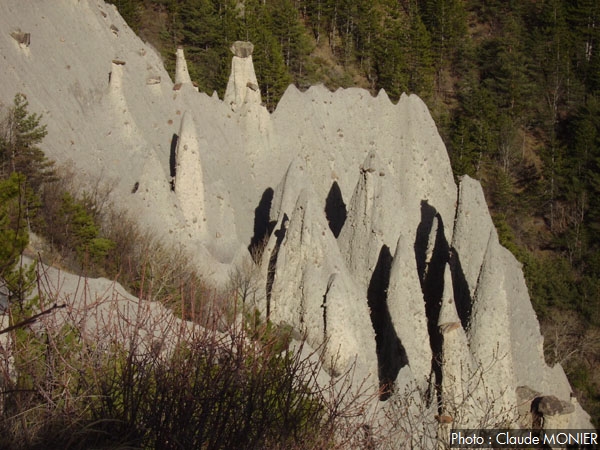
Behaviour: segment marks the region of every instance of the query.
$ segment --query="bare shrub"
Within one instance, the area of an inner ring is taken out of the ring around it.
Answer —
[[[45,448],[83,449],[97,448],[216,449],[254,448],[278,449],[289,448],[356,448],[355,443],[364,441],[364,427],[356,422],[372,397],[358,395],[350,372],[335,379],[329,385],[316,383],[321,370],[317,353],[307,349],[303,343],[285,350],[279,330],[265,325],[257,339],[251,339],[243,327],[232,324],[226,333],[180,320],[157,303],[124,298],[115,287],[100,296],[93,295],[87,280],[81,279],[77,293],[61,293],[61,278],[40,272],[40,310],[59,303],[66,306],[43,316],[27,327],[18,327],[2,335],[0,358],[0,387],[4,403],[0,415],[0,447],[17,450]]]
[[[413,384],[408,384],[393,394],[384,407],[387,426],[394,438],[383,442],[380,448],[387,449],[397,448],[395,442],[403,442],[406,448],[428,448],[447,449],[451,448],[449,440],[451,429],[497,429],[512,428],[519,418],[517,405],[509,407],[504,402],[508,387],[492,386],[486,381],[489,375],[497,371],[508,355],[497,350],[486,364],[470,364],[463,362],[453,371],[444,371],[444,377],[441,384],[436,386],[432,384],[425,389]],[[449,362],[440,357],[440,363],[442,367]]]

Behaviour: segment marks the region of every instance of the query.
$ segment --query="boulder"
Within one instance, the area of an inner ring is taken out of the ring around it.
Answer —
[[[242,41],[235,41],[230,48],[230,49],[234,56],[241,58],[246,58],[252,55],[254,49],[254,45],[250,42]]]
[[[545,417],[572,414],[575,410],[574,406],[572,403],[558,399],[555,395],[546,395],[548,396],[538,397],[534,403],[535,410],[540,414]]]

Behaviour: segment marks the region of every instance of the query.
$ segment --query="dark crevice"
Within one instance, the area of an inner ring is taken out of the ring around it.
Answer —
[[[326,290],[323,296],[323,301],[321,307],[323,310],[323,341],[326,342],[328,338],[327,331],[327,297],[335,279],[336,274],[331,274],[328,280]]]
[[[387,297],[392,260],[392,256],[388,247],[384,244],[380,251],[379,257],[368,287],[367,296],[371,320],[375,333],[380,392],[380,400],[384,401],[388,399],[393,391],[393,385],[402,367],[408,364],[407,354],[394,328],[388,306]]]
[[[417,229],[416,238],[414,246],[416,260],[419,277],[423,294],[432,354],[431,368],[435,392],[428,392],[428,402],[432,400],[435,394],[438,406],[441,406],[440,398],[441,392],[442,374],[441,365],[443,337],[439,329],[438,325],[444,286],[444,275],[445,267],[449,257],[449,247],[444,234],[444,227],[442,218],[432,206],[426,201],[421,201],[421,221]],[[428,262],[427,260],[427,250],[429,239],[433,226],[434,218],[437,218],[437,230],[434,247]]]
[[[174,180],[176,176],[176,151],[178,143],[179,138],[177,134],[173,134],[170,147],[169,164],[169,168],[171,180],[170,185],[171,183],[171,190],[174,191]]]
[[[270,212],[274,193],[273,189],[269,187],[263,193],[258,205],[255,209],[254,226],[254,233],[249,244],[248,249],[255,263],[258,263],[262,256],[262,249],[264,248],[265,242],[271,234],[277,221],[270,221]]]
[[[170,176],[174,178],[176,175],[176,151],[178,143],[179,138],[177,134],[173,134],[171,142],[170,151],[169,164],[170,172]]]
[[[342,194],[340,189],[338,183],[334,180],[326,199],[325,211],[326,217],[329,223],[329,226],[336,239],[339,235],[347,217],[346,203],[344,203]]]
[[[276,241],[275,245],[269,259],[266,286],[266,316],[268,321],[270,319],[271,307],[271,298],[272,288],[274,280],[279,250],[282,242],[285,236],[287,226],[289,221],[288,216],[284,214],[280,229],[275,231]]]
[[[461,264],[459,256],[453,248],[450,251],[450,266],[452,277],[454,299],[458,315],[464,330],[468,329],[470,324],[472,305],[472,300],[469,287]]]

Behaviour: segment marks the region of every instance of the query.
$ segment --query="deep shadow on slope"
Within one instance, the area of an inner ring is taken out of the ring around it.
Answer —
[[[414,246],[417,268],[424,298],[430,344],[432,352],[431,371],[434,378],[435,392],[429,392],[428,397],[431,402],[436,395],[439,406],[440,387],[442,380],[441,362],[442,356],[443,337],[439,329],[438,325],[444,288],[444,275],[446,264],[449,264],[453,286],[453,298],[462,326],[466,331],[470,320],[472,300],[459,257],[455,250],[450,248],[444,233],[443,219],[436,209],[430,205],[425,200],[421,202],[421,221],[418,227]],[[428,260],[427,249],[430,235],[433,227],[435,217],[438,223],[434,247]]]
[[[334,181],[326,198],[325,213],[331,230],[335,238],[338,237],[345,223],[347,216],[346,204],[344,203],[342,193],[338,184],[336,181]]]
[[[451,248],[449,256],[450,260],[450,268],[452,276],[454,299],[458,315],[460,319],[463,329],[466,330],[469,328],[472,308],[472,299],[468,285],[460,260],[459,256],[454,248]]]
[[[260,261],[265,240],[269,237],[273,230],[276,223],[275,221],[270,221],[270,209],[271,209],[274,192],[272,188],[268,187],[263,193],[258,205],[255,209],[254,226],[254,233],[249,244],[248,249],[256,264]]]
[[[438,326],[439,317],[444,285],[444,274],[445,266],[448,260],[448,244],[444,235],[442,218],[432,206],[426,201],[421,201],[421,221],[417,229],[416,238],[414,246],[417,268],[425,303],[428,331],[432,353],[431,370],[431,375],[434,379],[435,392],[429,392],[427,396],[430,402],[435,394],[439,406],[440,387],[442,382],[441,362],[443,338]],[[434,248],[428,263],[427,256],[429,237],[433,229],[434,218],[438,219],[438,224]]]
[[[380,400],[387,400],[392,393],[393,385],[401,368],[408,364],[407,354],[399,338],[393,325],[388,306],[387,297],[392,260],[392,256],[388,247],[384,244],[380,251],[379,257],[368,287],[367,296],[371,320],[375,332],[376,348],[378,363],[380,394]]]

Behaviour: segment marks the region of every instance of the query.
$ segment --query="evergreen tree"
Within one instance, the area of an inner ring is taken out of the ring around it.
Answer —
[[[378,38],[375,51],[375,68],[377,75],[378,83],[378,87],[385,89],[390,98],[394,99],[398,99],[403,92],[407,90],[409,77],[407,68],[406,55],[404,51],[406,42],[406,35],[405,31],[409,28],[407,17],[399,4],[393,2],[390,4],[386,5],[383,28],[383,32]]]
[[[24,197],[26,188],[24,176],[13,172],[8,178],[0,179],[0,285],[7,280],[14,271],[16,267],[18,260],[28,243],[28,234],[25,213]]]
[[[498,108],[494,94],[484,87],[472,81],[473,84],[465,84],[460,97],[462,108],[457,113],[453,126],[451,159],[455,168],[455,173],[461,174],[465,173],[477,178],[481,178],[481,168],[492,159],[493,150],[497,145],[497,135],[495,128]]]
[[[420,9],[423,21],[430,33],[436,66],[439,71],[448,67],[463,44],[463,41],[466,35],[466,13],[463,4],[460,0],[420,0]]]
[[[529,63],[525,52],[523,34],[523,26],[518,15],[508,15],[502,19],[503,27],[502,36],[491,40],[486,43],[481,54],[481,76],[482,82],[486,88],[491,90],[498,98],[498,105],[509,112],[514,117],[520,116],[526,106],[530,104],[531,87],[529,81]]]
[[[423,22],[417,7],[415,5],[409,9],[409,24],[408,37],[404,51],[407,55],[407,70],[409,75],[408,86],[409,91],[416,93],[425,99],[431,98],[433,94],[433,86],[435,71],[433,61],[432,47],[430,35]]]
[[[588,203],[585,218],[586,222],[593,232],[595,243],[600,245],[600,102],[595,99],[590,99],[587,104],[579,110],[570,127],[571,141],[572,143],[569,147],[569,174],[567,178],[569,183],[561,192],[571,192],[577,193],[584,192]]]
[[[285,64],[285,60],[278,40],[270,30],[273,29],[272,23],[273,19],[268,8],[265,4],[260,4],[258,0],[249,0],[245,2],[244,15],[244,27],[242,31],[245,40],[252,41],[256,47],[252,55],[258,81],[261,89],[262,99],[270,110],[274,109],[279,99],[291,81],[291,78]]]
[[[59,213],[62,234],[61,232],[62,245],[66,248],[75,248],[79,261],[84,265],[89,262],[94,262],[105,256],[114,246],[113,242],[100,236],[100,230],[98,225],[91,214],[88,213],[82,203],[78,201],[69,193],[65,193],[62,199],[62,203]]]
[[[331,27],[331,23],[333,19],[334,3],[335,0],[305,0],[302,10],[303,14],[308,20],[317,44],[319,46],[324,35],[326,38]]]
[[[533,67],[535,71],[536,84],[539,89],[539,95],[546,101],[538,103],[539,113],[543,118],[547,133],[550,139],[555,139],[555,135],[560,113],[567,108],[567,91],[574,83],[570,61],[571,45],[564,7],[562,0],[550,0],[543,3],[541,10],[534,10],[535,17],[530,19],[536,24],[532,31],[529,48]]]
[[[108,3],[112,3],[117,7],[119,12],[123,18],[134,31],[137,32],[139,31],[141,16],[140,12],[142,1],[140,0],[108,0]]]
[[[291,0],[273,0],[269,6],[271,12],[273,28],[273,33],[276,37],[278,41],[287,71],[293,76],[296,81],[302,84],[309,74],[308,61],[308,57],[312,49],[307,36],[298,11]]]
[[[561,167],[564,163],[563,146],[558,140],[559,117],[565,114],[567,107],[567,88],[572,85],[569,55],[570,48],[568,30],[565,19],[565,13],[562,0],[550,0],[543,3],[540,10],[534,9],[531,20],[536,25],[532,33],[531,44],[532,65],[535,71],[537,82],[535,86],[538,90],[538,96],[545,100],[535,105],[545,145],[541,155],[545,162],[545,176],[548,210],[551,228],[555,227],[555,212],[558,193],[562,190],[560,181],[561,173]]]
[[[572,36],[574,48],[573,55],[574,60],[573,64],[577,69],[577,74],[589,92],[597,92],[600,88],[600,4],[595,0],[574,0],[567,3],[567,14],[569,26],[572,31]]]
[[[375,90],[377,81],[375,69],[376,53],[376,47],[378,40],[382,33],[381,26],[383,22],[383,8],[376,2],[359,2],[358,7],[358,14],[359,20],[357,24],[355,42],[355,52],[359,67],[362,73],[364,73],[369,83],[371,90]]]
[[[28,113],[28,102],[23,94],[16,94],[12,106],[0,127],[0,173],[4,177],[11,173],[19,173],[24,175],[28,185],[37,192],[44,181],[49,181],[54,177],[53,162],[48,160],[42,150],[38,146],[46,135],[46,126],[40,124],[42,116]]]
[[[55,175],[53,168],[54,162],[47,159],[44,153],[38,146],[47,133],[45,125],[41,125],[41,116],[37,114],[31,114],[27,111],[28,103],[23,94],[15,94],[13,105],[7,112],[0,126],[0,178],[6,179],[12,174],[18,174],[23,175],[23,190],[21,199],[24,216],[29,226],[36,226],[35,220],[37,211],[40,206],[40,193],[44,183],[54,181]]]
[[[183,21],[183,26],[181,32],[182,38],[180,42],[185,48],[190,74],[192,78],[203,92],[211,93],[226,84],[228,74],[225,67],[227,47],[219,31],[220,21],[213,4],[211,0],[188,0],[178,9]]]

